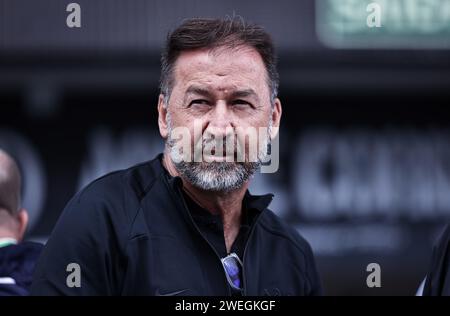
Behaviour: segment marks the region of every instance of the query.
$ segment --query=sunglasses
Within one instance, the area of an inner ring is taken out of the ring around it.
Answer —
[[[243,265],[242,262],[236,253],[232,253],[227,256],[221,259],[222,264],[224,268],[227,279],[231,287],[237,290],[242,290],[241,277],[241,273]]]

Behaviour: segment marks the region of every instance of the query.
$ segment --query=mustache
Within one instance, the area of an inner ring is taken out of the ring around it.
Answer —
[[[217,158],[240,162],[245,161],[259,161],[264,160],[270,150],[271,136],[271,125],[269,121],[269,127],[251,127],[231,129],[224,132],[218,129],[207,130],[196,133],[195,128],[193,134],[185,127],[177,127],[173,128],[169,123],[169,134],[166,142],[166,146],[171,149],[176,160],[181,159],[198,162],[204,159],[208,162],[215,157]]]
[[[210,148],[213,155],[217,151],[222,150],[222,153],[225,154],[227,153],[227,148],[231,148],[231,153],[236,153],[240,149],[239,146],[244,149],[244,144],[238,139],[237,134],[227,135],[223,136],[219,136],[211,134],[201,138],[196,142],[195,146],[201,147],[201,149]]]

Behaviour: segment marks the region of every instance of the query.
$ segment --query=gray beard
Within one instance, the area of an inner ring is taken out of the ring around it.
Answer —
[[[261,162],[219,162],[215,161],[209,162],[188,162],[182,161],[174,164],[177,171],[193,185],[201,189],[211,191],[231,191],[242,187],[245,182],[250,179],[255,172],[260,168]]]

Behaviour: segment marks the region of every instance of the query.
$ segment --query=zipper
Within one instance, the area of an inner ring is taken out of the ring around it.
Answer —
[[[251,242],[252,235],[257,223],[259,220],[262,214],[265,210],[264,208],[254,221],[251,226],[251,228],[246,244],[245,243],[243,258],[242,263],[243,267],[242,268],[243,288],[243,296],[247,296],[247,281],[245,275],[245,265],[246,259],[245,261],[248,246]]]
[[[209,246],[213,251],[220,262],[221,264],[221,269],[223,269],[223,264],[222,266],[221,258],[217,251],[209,241],[203,234],[193,219],[191,214],[188,208],[187,207],[186,202],[182,198],[183,205],[186,212],[187,212],[190,219],[197,231],[207,243]],[[226,281],[228,292],[229,296],[233,295],[232,294],[230,286],[228,283],[228,281]],[[178,193],[182,194],[182,192],[180,192]],[[179,187],[178,190],[179,192]]]
[[[193,225],[202,238],[206,241],[210,248],[212,249],[216,256],[219,260],[221,264],[221,269],[223,269],[223,266],[221,262],[221,258],[217,251],[216,250],[208,240],[202,233],[193,219],[183,198],[181,198],[182,205],[190,220]],[[174,191],[170,188],[170,184],[165,181],[167,185],[169,190],[176,200],[180,197],[178,197],[174,196]],[[229,296],[233,296],[231,291],[230,286],[227,281],[226,283],[228,291]],[[181,192],[179,187],[176,188],[181,197],[182,197],[182,192]]]
[[[251,241],[252,236],[256,225],[265,209],[257,216],[257,217],[252,224],[250,232],[246,243],[244,249],[242,264],[242,271],[243,287],[242,292],[243,296],[247,296],[247,284],[245,274],[245,264],[246,260],[245,259],[247,251],[248,245]],[[202,233],[193,219],[191,214],[183,198],[182,199],[182,205],[190,220],[199,234],[207,243],[221,263],[221,267],[223,270],[223,267],[220,256],[216,250],[208,240]],[[177,200],[178,197],[174,195],[176,193],[171,189],[170,185],[163,174],[165,184],[169,190],[170,194]],[[233,296],[232,295],[231,289],[228,281],[226,282],[229,296]],[[182,193],[177,185],[177,190],[182,198]]]

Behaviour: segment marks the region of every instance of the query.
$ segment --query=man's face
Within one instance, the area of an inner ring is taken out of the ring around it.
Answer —
[[[179,153],[179,148],[175,148],[176,140],[173,136],[173,129],[182,127],[189,131],[189,146],[192,151],[200,149],[201,162],[194,160],[194,153],[191,157],[192,161],[173,161],[180,174],[198,187],[209,190],[224,191],[239,188],[257,170],[264,155],[271,136],[266,134],[251,140],[249,130],[266,132],[273,126],[278,126],[281,109],[278,99],[271,103],[265,66],[258,52],[250,47],[238,47],[233,49],[225,48],[185,51],[178,57],[174,70],[174,84],[165,116],[166,129],[160,125],[161,132],[171,150],[171,157],[175,158]],[[256,153],[254,147],[248,145],[250,141],[257,141]],[[239,149],[246,154],[239,159],[237,155]]]

